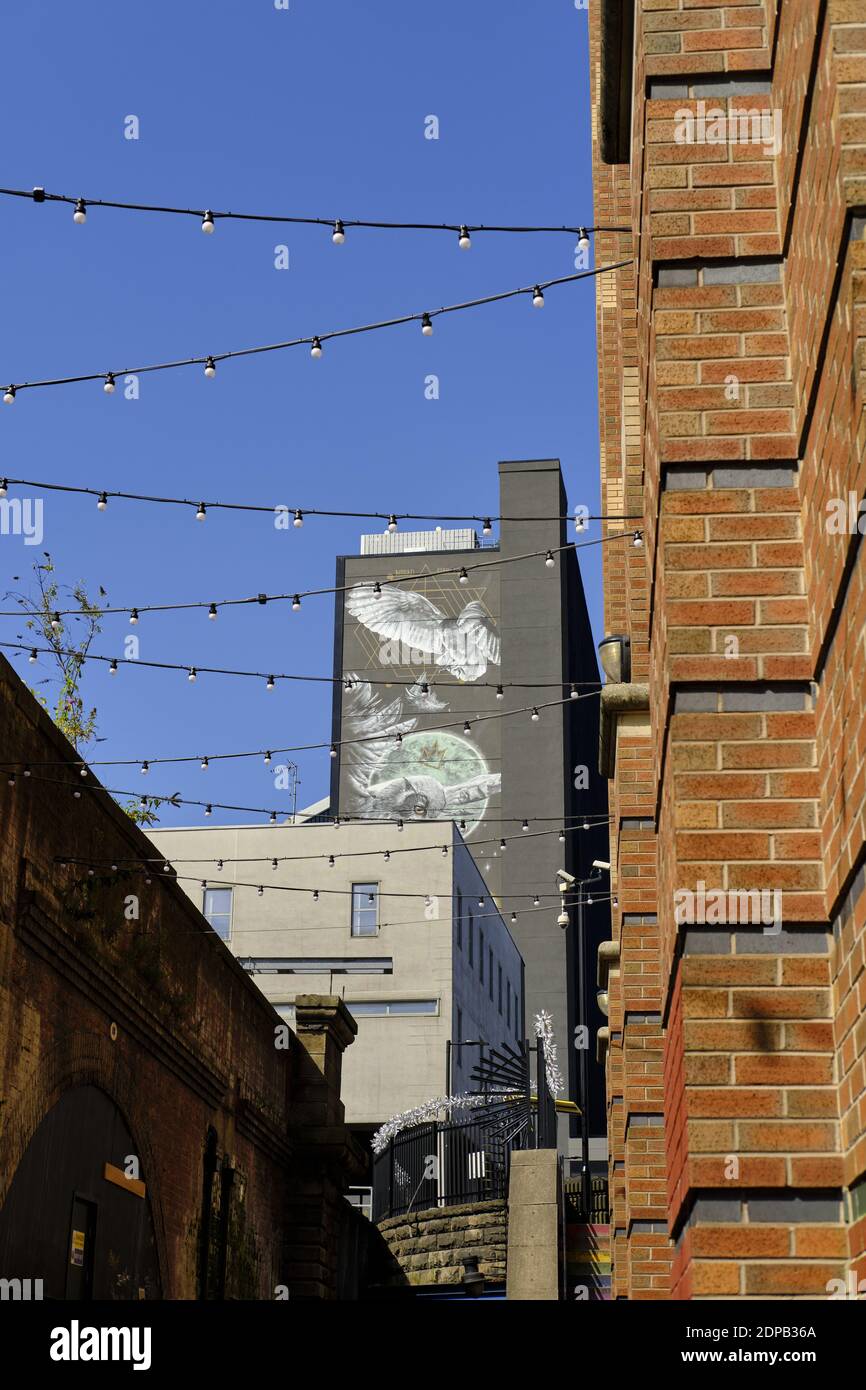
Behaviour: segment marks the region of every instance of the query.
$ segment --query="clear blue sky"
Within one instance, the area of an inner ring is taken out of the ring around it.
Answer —
[[[1,185],[131,201],[348,218],[554,224],[592,222],[586,13],[567,0],[440,0],[433,6],[394,1],[294,0],[284,13],[269,0],[61,4],[30,0],[4,13],[0,84],[4,137]],[[551,290],[540,313],[525,299],[441,319],[429,340],[414,325],[330,344],[319,363],[304,348],[223,365],[212,382],[197,367],[143,377],[138,402],[88,384],[25,393],[0,411],[0,473],[105,488],[350,509],[496,513],[498,459],[559,456],[572,502],[599,509],[594,281]],[[476,236],[467,254],[446,234],[357,230],[337,249],[325,229],[220,222],[211,238],[191,219],[94,209],[78,228],[68,206],[1,199],[0,244],[3,283],[0,382],[17,381],[227,350],[362,323],[573,273],[575,240],[567,236]],[[357,552],[362,522],[310,521],[301,531],[275,531],[269,518],[213,514],[201,525],[188,512],[114,501],[103,515],[91,500],[45,494],[45,538],[63,579],[105,588],[116,605],[205,599],[333,585],[335,555]],[[270,695],[256,682],[125,669],[114,679],[96,664],[87,670],[85,696],[99,709],[100,756],[145,757],[319,741],[330,736],[330,688],[281,685]],[[333,602],[311,599],[296,616],[284,605],[223,612],[215,624],[200,613],[145,617],[137,629],[143,659],[330,674]],[[106,785],[267,806],[277,803],[268,771],[256,760],[214,767],[104,773]],[[42,548],[1,536],[0,580],[26,575]],[[330,760],[322,753],[301,756],[301,805],[326,793]],[[600,553],[594,548],[581,561],[591,611],[600,635]],[[120,656],[127,619],[108,617],[94,650]],[[440,400],[423,397],[427,372],[440,376]],[[169,812],[162,824],[198,822],[201,812]],[[290,270],[274,269],[274,247],[289,245]],[[439,117],[439,141],[424,139],[425,116]],[[14,640],[21,624],[0,618],[2,640]],[[128,115],[141,121],[138,141],[123,138]],[[14,661],[28,681],[47,670]]]

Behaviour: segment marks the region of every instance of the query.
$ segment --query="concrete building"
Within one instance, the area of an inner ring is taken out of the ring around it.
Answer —
[[[593,858],[607,859],[607,785],[597,770],[598,668],[575,549],[567,543],[568,506],[558,460],[500,462],[500,526],[469,528],[363,536],[359,555],[338,558],[333,736],[340,754],[332,764],[331,813],[357,818],[416,819],[451,815],[464,829],[465,839],[504,916],[519,913],[513,932],[526,964],[526,1018],[545,1009],[552,1015],[570,1098],[585,1105],[591,1157],[606,1166],[604,1094],[599,1077],[586,1066],[587,1054],[565,1043],[582,1023],[594,1031],[605,1021],[595,1002],[596,945],[608,935],[607,884],[582,917],[584,940],[579,940],[576,912],[565,932],[556,926],[557,870],[564,869],[579,880],[590,877]],[[562,1119],[561,1149],[577,1159],[583,1143],[578,1124]],[[535,894],[550,911],[520,911]]]
[[[397,826],[316,824],[190,828],[153,831],[151,838],[173,866],[183,887],[243,964],[277,1012],[292,1023],[296,995],[320,992],[341,997],[358,1025],[358,1034],[343,1063],[342,1092],[348,1126],[367,1135],[390,1117],[438,1096],[471,1090],[470,1073],[479,1056],[478,1042],[495,1046],[525,1038],[523,962],[511,934],[457,828],[451,820]],[[559,931],[548,912],[549,931]]]
[[[615,1298],[827,1297],[832,1283],[866,1275],[866,1039],[863,961],[866,942],[866,708],[864,704],[866,399],[863,130],[866,119],[866,32],[863,3],[787,4],[756,0],[706,5],[674,0],[601,0],[589,6],[596,223],[628,230],[595,235],[595,264],[631,259],[625,270],[597,278],[602,511],[645,514],[645,548],[605,547],[605,629],[631,638],[631,664],[602,693],[602,767],[611,782],[611,858],[620,902],[598,969],[609,995],[609,1024],[598,1041],[607,1079]],[[739,890],[770,895],[772,914],[744,913]]]

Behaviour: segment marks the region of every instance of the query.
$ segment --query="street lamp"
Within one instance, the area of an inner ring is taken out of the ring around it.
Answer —
[[[599,643],[598,650],[601,664],[608,682],[613,683],[629,683],[631,679],[631,644],[629,635],[617,634],[606,637]]]

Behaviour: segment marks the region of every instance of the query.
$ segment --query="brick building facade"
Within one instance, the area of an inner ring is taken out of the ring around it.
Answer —
[[[857,522],[866,487],[866,3],[862,0],[589,0],[595,222],[629,230],[595,235],[596,266],[633,257],[629,268],[597,279],[602,512],[642,514],[644,546],[604,546],[605,631],[631,635],[632,676],[603,692],[602,762],[611,780],[611,857],[619,907],[598,970],[609,991],[609,1025],[598,1041],[607,1074],[614,1298],[826,1297],[830,1280],[866,1277],[866,560]],[[734,890],[765,891],[779,920],[746,920],[746,899],[726,899]],[[714,890],[726,890],[724,914],[707,910]]]
[[[344,1188],[362,1169],[360,1152],[344,1124],[339,1092],[342,1055],[357,1027],[338,998],[305,995],[297,999],[296,1031],[292,1034],[168,872],[147,877],[127,861],[154,857],[156,849],[91,775],[83,778],[74,751],[4,659],[0,658],[0,1126],[0,1279],[41,1280],[44,1298],[270,1299],[351,1297],[353,1272],[340,1257],[355,1237]]]

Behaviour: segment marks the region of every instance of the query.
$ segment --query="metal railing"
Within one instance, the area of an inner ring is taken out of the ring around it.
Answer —
[[[385,1151],[375,1159],[373,1173],[373,1221],[439,1206],[444,1207],[505,1198],[507,1194],[511,1151],[521,1143],[504,1141],[488,1127],[471,1121],[464,1123],[431,1123],[414,1127],[396,1136]]]

